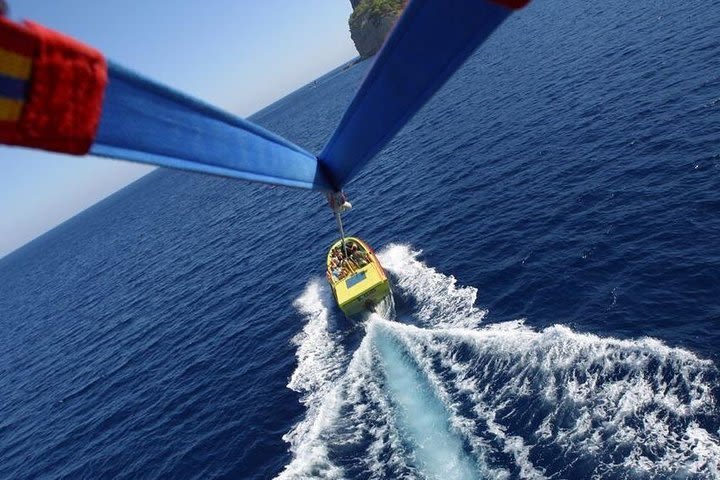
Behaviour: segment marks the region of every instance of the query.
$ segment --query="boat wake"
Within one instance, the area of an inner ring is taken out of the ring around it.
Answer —
[[[319,280],[310,282],[295,306],[307,320],[304,329],[296,338],[298,366],[287,387],[301,393],[307,414],[285,437],[293,457],[278,478],[430,478],[455,479],[484,478],[718,478],[720,474],[720,440],[715,389],[719,376],[715,365],[683,349],[668,347],[656,339],[622,340],[577,333],[561,324],[537,331],[517,321],[481,327],[486,312],[475,307],[476,288],[456,286],[455,280],[423,264],[409,247],[395,244],[380,252],[380,260],[393,277],[396,294],[412,307],[395,322],[373,313],[363,327],[343,327],[327,287]]]

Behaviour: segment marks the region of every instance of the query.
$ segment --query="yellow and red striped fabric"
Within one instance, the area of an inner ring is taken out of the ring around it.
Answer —
[[[32,22],[15,23],[4,17],[0,17],[0,143],[80,155],[86,154],[93,142],[101,116],[103,96],[107,81],[107,64],[104,57],[100,52],[71,38]]]
[[[9,22],[1,21],[0,26],[0,129],[14,128],[15,124],[19,121],[26,98],[32,70],[32,60],[37,47],[36,40],[21,29]]]

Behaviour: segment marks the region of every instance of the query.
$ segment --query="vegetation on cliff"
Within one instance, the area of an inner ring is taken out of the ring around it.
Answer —
[[[351,36],[362,58],[366,58],[373,55],[378,51],[398,17],[409,0],[360,0],[352,2],[354,9],[349,19]]]
[[[389,16],[393,16],[397,17],[402,11],[408,0],[361,0],[350,16],[349,21],[350,28],[359,28],[366,21]]]

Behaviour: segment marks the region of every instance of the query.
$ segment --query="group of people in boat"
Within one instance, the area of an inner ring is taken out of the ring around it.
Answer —
[[[360,245],[355,241],[349,240],[345,242],[345,248],[344,250],[342,244],[332,249],[330,262],[328,270],[328,276],[334,281],[344,278],[353,272],[365,266],[370,262],[370,258],[368,252]]]

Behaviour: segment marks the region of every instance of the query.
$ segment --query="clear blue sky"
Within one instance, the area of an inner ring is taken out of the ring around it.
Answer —
[[[350,0],[173,0],[63,0],[8,0],[11,18],[33,20],[77,38],[98,48],[110,59],[152,78],[242,116],[247,116],[357,55],[349,35],[347,20],[351,12]],[[138,164],[87,157],[73,157],[0,146],[0,258],[153,169]]]

